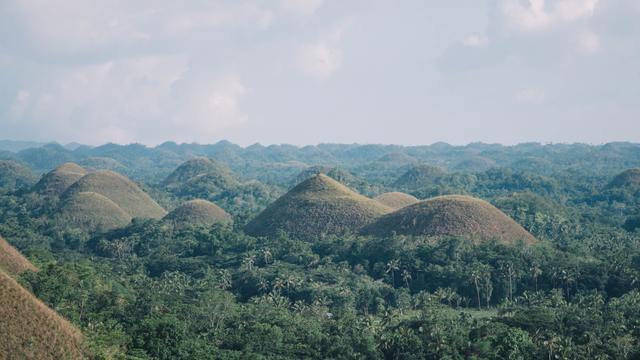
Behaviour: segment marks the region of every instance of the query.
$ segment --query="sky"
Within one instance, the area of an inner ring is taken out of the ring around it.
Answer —
[[[323,143],[429,144],[440,141],[458,144],[477,142],[512,144],[523,142],[603,143],[611,141],[640,141],[640,0],[181,0],[0,0],[0,139],[70,142],[98,145],[106,142],[156,144],[166,141],[212,143],[225,139],[242,145],[286,143],[300,145]]]

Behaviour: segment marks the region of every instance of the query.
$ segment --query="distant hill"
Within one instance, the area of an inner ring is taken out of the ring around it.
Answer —
[[[230,170],[224,165],[208,158],[202,157],[198,157],[187,161],[176,168],[162,183],[168,190],[179,195],[188,195],[197,196],[217,194],[239,184],[234,177]]]
[[[65,199],[69,199],[79,193],[85,192],[90,193],[97,193],[109,199],[127,213],[133,218],[137,218],[160,219],[166,215],[166,211],[159,205],[147,194],[129,179],[115,172],[106,170],[101,170],[86,175],[70,186],[63,196]]]
[[[498,167],[498,164],[493,160],[485,157],[479,156],[473,156],[460,162],[453,167],[454,170],[462,172],[481,172],[486,171],[490,169]]]
[[[12,160],[0,160],[0,192],[13,191],[19,189],[32,187],[37,181],[36,175],[28,168]]]
[[[635,168],[626,170],[614,177],[614,179],[608,184],[607,188],[624,188],[631,187],[636,188],[640,187],[640,168]]]
[[[248,234],[256,236],[274,236],[281,230],[296,238],[309,239],[333,234],[337,235],[355,232],[363,226],[368,224],[378,217],[393,210],[378,202],[360,195],[337,181],[323,174],[318,174],[295,187],[268,207],[246,226],[245,230]]]
[[[106,231],[126,226],[131,222],[132,217],[112,200],[96,192],[74,192],[64,199],[59,212],[56,216],[57,221],[77,227],[89,232],[96,231]]]
[[[94,170],[110,170],[114,171],[119,172],[126,170],[126,166],[114,159],[107,157],[89,157],[81,161],[80,160],[80,165],[86,168]]]
[[[408,170],[395,181],[393,185],[396,188],[413,190],[428,186],[434,185],[437,180],[440,179],[446,175],[445,171],[438,167],[429,165],[422,164],[413,167]]]
[[[371,195],[379,192],[379,187],[370,184],[366,181],[356,176],[345,170],[338,167],[334,167],[319,165],[315,165],[305,169],[298,174],[290,185],[292,187],[310,178],[319,174],[323,174],[362,194]]]
[[[184,225],[204,225],[209,226],[217,223],[224,224],[228,224],[232,222],[232,217],[220,207],[211,202],[201,199],[197,199],[186,202],[169,213],[164,219],[164,220],[177,226]]]
[[[412,204],[419,202],[417,198],[411,195],[405,193],[399,192],[387,192],[389,193],[384,193],[376,197],[375,200],[391,208],[395,209],[399,209]]]
[[[63,193],[73,184],[89,172],[88,171],[75,163],[64,163],[43,176],[33,189],[38,193],[44,195],[60,196]]]
[[[16,275],[26,271],[36,271],[37,269],[34,265],[4,239],[0,236],[0,270],[5,272],[11,275]]]
[[[482,200],[466,196],[454,195],[433,198],[411,205],[384,216],[363,229],[362,233],[367,235],[388,236],[393,234],[406,235],[442,237],[451,236],[465,237],[478,241],[484,241],[494,239],[507,243],[514,243],[521,239],[528,243],[536,242],[535,238],[514,221],[494,206]]]
[[[65,359],[71,360],[84,358],[81,348],[82,335],[71,324],[40,301],[8,275],[0,270],[0,358],[9,360],[18,359],[58,360]]]

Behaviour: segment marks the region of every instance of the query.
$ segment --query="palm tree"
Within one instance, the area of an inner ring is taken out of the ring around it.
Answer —
[[[401,275],[402,279],[405,283],[406,287],[409,288],[409,284],[412,279],[411,273],[405,269],[406,270],[403,270]]]
[[[392,277],[392,286],[395,286],[395,272],[399,270],[399,260],[395,259],[391,260],[387,264],[385,272],[387,273],[391,273]]]
[[[269,248],[265,248],[261,250],[263,259],[265,265],[267,265],[272,261],[273,257],[272,253]]]
[[[538,290],[538,278],[542,273],[542,271],[538,265],[533,265],[530,269],[531,275],[534,280],[536,293]]]
[[[256,257],[254,254],[248,254],[243,258],[242,263],[243,267],[245,267],[249,272],[253,271],[253,267],[255,263]]]

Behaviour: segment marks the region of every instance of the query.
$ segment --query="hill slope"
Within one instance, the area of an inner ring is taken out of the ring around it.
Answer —
[[[415,166],[406,171],[403,175],[394,182],[393,186],[404,189],[418,189],[426,186],[433,185],[435,181],[446,175],[446,173],[439,167],[424,164]]]
[[[41,178],[39,182],[35,185],[34,190],[39,193],[45,195],[51,195],[58,196],[62,194],[73,184],[85,175],[87,174],[87,170],[74,163],[65,163],[46,174]]]
[[[232,222],[232,217],[220,207],[213,203],[205,200],[197,199],[186,202],[169,213],[164,219],[178,226],[181,225],[212,225],[218,223],[227,224]]]
[[[640,187],[640,168],[630,169],[626,170],[619,174],[609,183],[608,188],[612,188],[635,187]]]
[[[36,271],[37,269],[34,265],[4,239],[0,236],[0,270],[12,275],[16,275],[26,271]]]
[[[160,219],[166,215],[166,211],[134,183],[125,177],[117,173],[106,170],[102,170],[85,175],[75,183],[65,192],[64,197],[69,200],[73,195],[83,192],[91,192],[99,194],[107,198],[113,202],[133,218],[141,218]]]
[[[212,192],[217,192],[225,190],[232,186],[237,185],[237,181],[227,167],[213,160],[203,157],[199,157],[187,161],[174,170],[162,183],[169,191],[180,193],[199,191],[206,189]]]
[[[362,233],[368,235],[387,236],[391,234],[440,237],[449,236],[459,236],[481,241],[495,239],[507,243],[513,243],[521,239],[528,243],[536,242],[535,238],[514,221],[494,206],[482,200],[466,196],[450,195],[437,197],[414,204],[382,217],[362,230]]]
[[[28,188],[34,185],[37,180],[36,176],[26,167],[12,160],[0,160],[0,191],[11,191],[22,188]]]
[[[125,226],[131,222],[132,217],[109,198],[94,192],[78,192],[72,194],[64,200],[57,218],[58,221],[67,223],[88,231],[106,231]]]
[[[384,193],[376,197],[375,200],[393,209],[399,209],[418,202],[420,201],[417,198],[411,195],[401,192],[387,192],[389,193]]]
[[[245,230],[248,234],[256,236],[271,236],[283,231],[296,238],[307,239],[324,235],[353,233],[363,226],[368,224],[378,217],[393,210],[376,201],[363,196],[355,192],[333,179],[323,174],[319,174],[304,181],[273,203],[246,226]]]
[[[5,359],[37,359],[41,360],[54,359],[83,359],[82,353],[80,348],[81,334],[68,322],[19,285],[16,281],[0,270],[0,323],[0,358]]]

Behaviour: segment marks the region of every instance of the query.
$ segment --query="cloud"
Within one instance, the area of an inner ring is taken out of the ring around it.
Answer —
[[[300,50],[299,57],[299,62],[302,69],[306,74],[319,80],[324,80],[330,76],[339,68],[341,60],[341,54],[339,50],[322,43],[304,45]]]
[[[590,31],[585,31],[578,35],[578,42],[580,49],[586,53],[595,53],[600,47],[600,39],[598,35]]]
[[[285,10],[296,14],[309,15],[313,13],[321,7],[324,1],[322,0],[282,0],[282,5]]]
[[[464,46],[471,47],[478,47],[486,45],[489,41],[488,37],[481,35],[469,35],[469,36],[465,38],[462,42]]]
[[[568,23],[593,16],[599,0],[557,0],[553,1],[537,0],[503,0],[502,7],[502,11],[504,15],[508,26],[513,29],[521,31],[543,31],[562,23]]]
[[[528,88],[520,90],[516,94],[516,100],[521,103],[526,104],[537,104],[541,103],[545,100],[546,96],[544,92],[538,89],[532,88]]]

